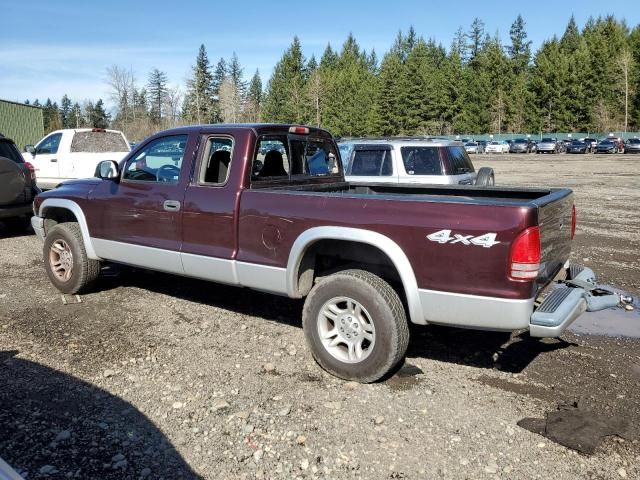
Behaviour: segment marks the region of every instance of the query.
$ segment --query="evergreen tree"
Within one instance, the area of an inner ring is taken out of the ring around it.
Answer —
[[[67,118],[67,128],[79,128],[83,126],[82,117],[82,113],[81,109],[80,104],[76,102],[71,108],[69,114]]]
[[[246,99],[245,110],[245,117],[248,122],[256,122],[260,120],[261,107],[262,103],[262,82],[258,71],[257,69],[249,83]]]
[[[183,107],[183,115],[189,122],[203,123],[216,122],[216,116],[213,79],[210,65],[204,44],[201,44],[198,53],[195,64],[192,68],[192,76],[187,82],[187,91],[185,95]]]
[[[485,37],[484,22],[480,19],[477,16],[472,23],[470,30],[467,35],[467,40],[466,49],[468,57],[468,62],[474,66],[477,66],[477,59],[483,47]]]
[[[527,40],[527,34],[525,28],[525,23],[521,15],[518,16],[510,28],[510,33],[511,45],[507,48],[512,64],[514,73],[518,76],[527,70],[530,59],[531,53],[530,49],[531,41]]]
[[[284,123],[302,123],[306,117],[305,80],[305,62],[298,37],[294,37],[293,42],[283,55],[281,59],[275,66],[273,75],[269,81],[263,105],[263,116],[265,121]]]
[[[156,123],[159,123],[162,117],[162,107],[165,101],[167,93],[167,82],[168,84],[166,73],[165,73],[155,68],[149,74],[147,87],[149,93],[151,106],[150,115],[151,119]]]
[[[89,112],[89,121],[90,125],[94,128],[109,128],[110,116],[104,109],[104,104],[102,99],[99,99],[93,107]]]
[[[72,128],[71,124],[69,121],[69,116],[71,112],[72,106],[72,102],[66,94],[62,97],[61,101],[59,113],[63,129],[64,128]]]

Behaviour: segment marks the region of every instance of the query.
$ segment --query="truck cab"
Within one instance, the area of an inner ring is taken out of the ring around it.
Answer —
[[[105,160],[119,161],[130,152],[130,147],[123,133],[119,131],[96,128],[58,130],[50,133],[34,146],[30,145],[25,146],[25,152],[23,156],[27,162],[33,164],[36,170],[38,186],[44,190],[52,189],[65,180],[92,177],[99,162]]]

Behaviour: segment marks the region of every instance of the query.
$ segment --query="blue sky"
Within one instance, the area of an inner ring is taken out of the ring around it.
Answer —
[[[589,16],[614,14],[632,27],[640,22],[640,10],[636,1],[557,1],[539,0],[535,2],[495,1],[485,3],[471,0],[436,2],[402,0],[357,2],[326,0],[322,2],[284,1],[259,2],[251,0],[239,2],[136,0],[84,1],[2,0],[0,8],[3,18],[0,36],[0,98],[20,101],[34,98],[59,100],[65,92],[75,100],[109,98],[104,75],[107,67],[116,64],[133,70],[139,84],[146,82],[148,71],[155,67],[167,72],[171,84],[184,86],[200,44],[205,43],[211,62],[236,52],[248,77],[258,68],[265,84],[274,66],[295,35],[299,35],[306,56],[320,55],[328,42],[338,48],[351,31],[364,49],[375,49],[380,57],[393,41],[399,29],[406,31],[411,24],[425,38],[434,38],[448,47],[456,30],[461,26],[466,30],[476,16],[483,18],[488,34],[497,33],[507,41],[509,28],[518,13],[523,15],[534,47],[554,34],[561,35],[572,13],[581,27]]]

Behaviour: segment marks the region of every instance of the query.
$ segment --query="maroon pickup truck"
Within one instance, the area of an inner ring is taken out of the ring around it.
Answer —
[[[99,165],[95,178],[70,181],[35,198],[32,226],[44,243],[44,263],[51,282],[64,294],[85,291],[98,277],[102,261],[109,261],[306,299],[302,315],[304,333],[316,361],[329,372],[346,379],[368,382],[380,379],[402,361],[409,341],[408,322],[507,331],[527,329],[536,337],[557,337],[582,312],[618,304],[619,297],[596,288],[592,270],[568,263],[576,219],[572,192],[567,189],[537,189],[463,186],[351,185],[344,180],[338,149],[331,135],[323,130],[299,126],[258,124],[242,125],[193,126],[161,132],[143,142],[119,164],[107,160]]]

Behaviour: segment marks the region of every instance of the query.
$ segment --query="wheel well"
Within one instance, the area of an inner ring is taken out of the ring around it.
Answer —
[[[397,292],[404,301],[405,295],[401,279],[397,269],[387,254],[375,246],[361,242],[330,239],[323,239],[315,242],[306,249],[300,262],[297,274],[297,291],[303,297],[307,295],[317,280],[321,278],[342,270],[356,268],[368,271],[377,275],[389,283]]]
[[[78,221],[74,213],[69,210],[65,208],[59,207],[48,207],[44,212],[44,222],[45,234],[58,223],[71,222],[76,222]]]

